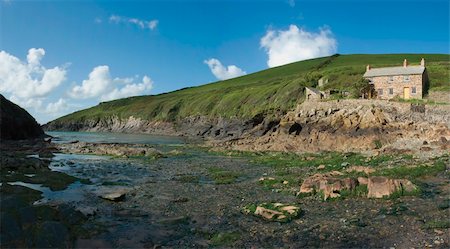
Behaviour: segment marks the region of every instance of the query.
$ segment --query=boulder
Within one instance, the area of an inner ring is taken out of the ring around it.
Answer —
[[[257,215],[261,216],[266,219],[270,220],[276,215],[282,215],[283,213],[281,212],[269,209],[259,206],[258,206],[254,214]]]
[[[368,178],[364,177],[358,177],[357,180],[360,186],[361,185],[367,185],[368,183]]]
[[[300,217],[301,212],[300,208],[294,205],[279,203],[262,203],[260,204],[251,204],[246,206],[242,208],[243,213],[247,214],[251,214],[265,219],[269,221],[283,222],[287,222],[292,219]]]
[[[389,196],[397,190],[397,188],[395,185],[393,180],[386,177],[378,176],[374,176],[376,177],[369,177],[368,180],[368,197],[371,198],[381,198],[385,196]]]
[[[373,198],[381,198],[385,196],[389,196],[397,191],[401,191],[410,192],[416,190],[416,186],[413,183],[406,179],[390,179],[386,177],[380,176],[374,177],[368,177],[368,196],[366,197]]]
[[[101,189],[97,191],[97,195],[101,198],[107,200],[119,202],[117,201],[123,201],[125,198],[126,194],[128,191],[127,189],[121,188],[117,188],[115,189]]]
[[[337,178],[334,176],[342,175],[342,173],[337,171],[333,171],[328,173],[320,174],[316,174],[312,176],[305,179],[300,188],[300,193],[312,193],[315,191],[322,191],[324,195],[324,199],[333,198],[339,197],[342,190],[352,190],[356,187],[358,183],[355,179],[351,178]]]

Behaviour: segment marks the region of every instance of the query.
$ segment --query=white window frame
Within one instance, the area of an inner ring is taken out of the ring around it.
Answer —
[[[379,96],[382,96],[383,94],[383,90],[384,89],[381,88],[377,89],[377,92]]]
[[[394,89],[392,88],[388,88],[388,93],[389,95],[393,95],[394,93]]]
[[[415,94],[413,95],[417,94],[417,88],[415,87],[411,87],[411,94]],[[414,90],[414,91],[413,92],[413,90]]]
[[[408,82],[412,79],[410,79],[410,75],[403,75],[403,80],[404,82]]]
[[[390,83],[394,82],[394,76],[388,76],[388,82]]]

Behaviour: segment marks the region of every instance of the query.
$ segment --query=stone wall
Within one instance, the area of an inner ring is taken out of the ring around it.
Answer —
[[[404,95],[404,88],[409,86],[410,96],[411,99],[422,99],[423,93],[423,75],[409,75],[409,80],[407,81],[404,80],[404,75],[398,75],[396,76],[383,76],[373,77],[372,81],[374,85],[374,88],[377,94],[377,98],[382,99],[391,99],[397,96],[403,99]],[[415,87],[416,91],[414,94],[412,91],[413,87]],[[382,89],[383,92],[380,96],[379,89]],[[392,89],[392,93],[390,93],[389,89]]]

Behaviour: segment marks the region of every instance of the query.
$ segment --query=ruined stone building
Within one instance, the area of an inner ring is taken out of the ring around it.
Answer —
[[[323,99],[328,97],[326,93],[315,88],[309,87],[305,87],[305,92],[306,100],[315,101]]]
[[[375,97],[379,99],[390,99],[397,96],[404,99],[422,99],[426,87],[428,83],[427,71],[425,65],[425,60],[422,58],[420,65],[414,66],[409,66],[406,58],[403,63],[403,66],[395,67],[371,68],[370,65],[367,65],[366,71],[363,77],[369,80],[375,91]]]

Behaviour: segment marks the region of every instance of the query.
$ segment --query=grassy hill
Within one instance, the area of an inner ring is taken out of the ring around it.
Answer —
[[[352,90],[352,83],[360,79],[365,71],[365,67],[369,63],[372,67],[393,66],[400,66],[405,58],[409,61],[411,65],[419,64],[421,58],[425,58],[430,81],[430,90],[437,90],[450,91],[450,56],[446,54],[357,54],[353,55],[337,55],[298,62],[262,71],[236,78],[200,86],[182,89],[172,92],[156,95],[133,97],[102,103],[97,106],[74,113],[57,119],[58,122],[94,119],[115,115],[121,118],[132,116],[152,120],[159,120],[172,121],[192,115],[201,115],[213,117],[221,116],[226,118],[239,117],[248,118],[262,112],[270,113],[276,110],[290,110],[298,103],[304,100],[303,92],[305,86],[315,86],[319,78],[323,76],[329,79],[329,83],[323,88],[328,89]]]

